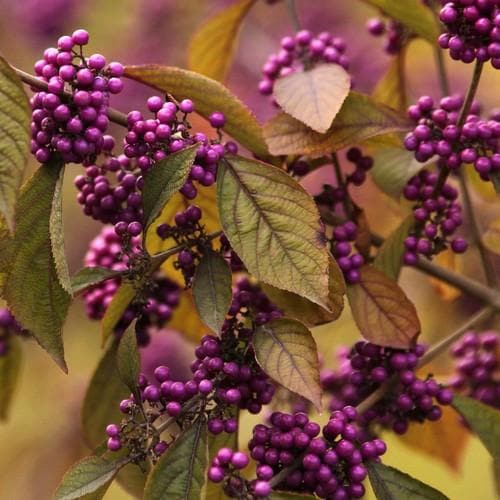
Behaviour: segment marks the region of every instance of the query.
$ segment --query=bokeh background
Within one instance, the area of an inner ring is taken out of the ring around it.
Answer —
[[[21,377],[8,422],[0,424],[0,499],[41,500],[50,498],[64,472],[74,461],[88,453],[81,439],[80,407],[88,380],[101,354],[99,325],[86,319],[81,301],[75,300],[64,330],[69,375],[64,375],[42,350],[31,342],[23,342],[24,358]],[[125,64],[156,63],[185,67],[188,42],[195,29],[209,17],[232,2],[228,0],[16,0],[0,0],[0,52],[13,64],[29,72],[46,47],[54,45],[58,37],[81,27],[91,33],[89,52],[103,53],[108,61],[117,60]],[[453,416],[450,421],[451,437],[440,434],[431,437],[441,453],[425,454],[393,436],[387,436],[389,449],[385,461],[444,491],[453,500],[496,499],[492,464],[489,456],[478,440],[456,424]],[[364,28],[367,19],[377,14],[372,8],[353,0],[296,0],[302,26],[317,32],[327,30],[346,39],[357,90],[370,93],[392,60],[382,49],[382,40],[371,37]],[[256,3],[244,25],[227,84],[234,93],[250,106],[262,122],[272,116],[276,111],[256,90],[261,67],[269,53],[277,50],[280,38],[293,30],[283,2],[270,6],[263,0]],[[402,286],[417,306],[423,325],[423,339],[429,342],[451,331],[479,305],[448,287],[440,286],[426,277],[406,268],[402,276]],[[64,206],[66,229],[66,248],[71,271],[79,270],[88,243],[99,231],[98,225],[82,215],[71,180],[80,167],[69,167],[66,177]],[[372,229],[387,235],[405,215],[408,208],[387,197],[369,183],[356,194],[357,201],[364,206]],[[407,60],[409,96],[414,97],[426,93],[439,97],[433,55],[428,44],[418,41],[411,44]],[[326,366],[333,363],[336,346],[355,341],[358,335],[347,307],[339,321],[314,330]],[[146,357],[155,356],[157,362],[166,363],[174,355],[179,374],[185,370],[190,359],[190,345],[179,335],[168,331],[156,340]],[[488,64],[477,96],[487,109],[499,104],[499,77]],[[126,81],[126,91],[114,100],[113,105],[123,111],[142,108],[148,90]],[[492,203],[493,195],[483,187],[473,195],[484,225],[498,213],[498,205]],[[471,67],[446,60],[453,91],[463,91],[470,75]],[[473,248],[466,257],[442,263],[469,275],[481,277]],[[439,457],[450,440],[462,443],[463,453],[448,460],[454,463],[453,468]],[[330,180],[330,169],[324,169],[305,179],[305,185],[314,193],[323,181]],[[449,369],[449,360],[443,355],[432,369],[444,381]],[[104,498],[111,500],[131,498],[115,484]],[[419,428],[412,432],[417,441],[428,429]],[[207,125],[201,120],[195,124],[202,129]],[[244,419],[243,426],[250,429],[250,420]]]

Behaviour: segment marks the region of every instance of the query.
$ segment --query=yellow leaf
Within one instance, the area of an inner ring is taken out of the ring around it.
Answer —
[[[448,249],[438,254],[434,259],[434,262],[439,265],[453,271],[460,272],[461,267],[459,257],[453,252]],[[439,296],[448,301],[452,301],[459,297],[461,293],[459,289],[452,286],[444,282],[434,278],[431,278],[431,282]]]
[[[168,327],[177,331],[187,338],[197,343],[208,331],[208,329],[201,321],[197,312],[192,295],[190,290],[186,290],[181,293],[179,305],[174,309],[173,314],[167,325]]]
[[[450,407],[442,406],[443,415],[440,420],[433,422],[427,421],[422,424],[418,423],[412,423],[409,428],[406,434],[400,436],[402,442],[415,449],[434,458],[439,459],[455,471],[459,471],[468,438],[468,433],[455,412]]]
[[[491,202],[496,200],[500,200],[500,196],[496,192],[492,182],[486,182],[481,179],[479,175],[475,169],[472,165],[467,165],[464,171],[467,178],[467,182],[473,187],[475,192],[481,196],[485,201]]]
[[[496,254],[500,254],[500,218],[499,218],[492,221],[489,225],[486,231],[483,236],[483,243],[486,248],[490,251]]]
[[[229,69],[233,54],[235,50],[240,29],[243,21],[255,0],[241,0],[223,11],[212,17],[197,30],[192,37],[188,51],[188,67],[192,70],[219,81],[223,81]]]

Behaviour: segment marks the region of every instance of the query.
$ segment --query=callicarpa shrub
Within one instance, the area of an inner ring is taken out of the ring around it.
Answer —
[[[366,26],[372,35],[388,34],[385,48],[393,64],[372,96],[352,89],[364,88],[361,77],[353,84],[350,39],[302,25],[293,2],[233,1],[196,30],[188,50],[189,70],[166,65],[125,65],[88,50],[91,35],[83,28],[57,38],[27,74],[0,57],[0,211],[0,283],[5,306],[0,312],[0,416],[7,416],[24,340],[32,338],[66,371],[62,329],[71,301],[83,301],[88,320],[101,322],[103,355],[88,386],[83,405],[83,432],[91,452],[66,472],[55,494],[55,499],[101,498],[113,480],[145,500],[363,498],[370,488],[379,500],[407,498],[447,499],[446,495],[406,473],[404,462],[393,468],[386,439],[391,432],[404,442],[412,432],[433,428],[416,444],[423,453],[442,455],[433,442],[453,420],[463,433],[475,432],[496,461],[500,458],[500,402],[499,337],[494,321],[500,308],[498,218],[487,231],[471,190],[500,190],[500,115],[475,101],[485,65],[493,73],[499,66],[500,0],[418,1],[367,1],[380,11]],[[263,79],[248,83],[275,115],[264,124],[224,84],[240,27],[251,9],[265,9],[270,17],[289,11],[291,23],[278,51],[261,61]],[[421,339],[420,313],[397,280],[404,266],[429,275],[460,290],[469,301],[466,320],[456,329],[441,321],[430,345]],[[82,241],[83,269],[71,275],[64,251],[62,188],[64,176],[74,181],[73,200],[100,228],[86,248]],[[188,323],[196,341],[187,378],[165,362],[152,369],[141,367],[141,354],[165,326],[183,332]],[[434,51],[439,88],[408,100],[407,76],[413,71],[407,46],[420,38]],[[334,364],[316,345],[333,345],[344,303],[359,334],[339,350]],[[142,109],[115,109],[113,101],[133,80],[150,92]],[[477,275],[471,277],[444,266],[438,256],[470,253],[479,265]],[[448,58],[470,65],[468,87],[452,86],[448,78]],[[394,217],[394,206],[399,205],[400,223],[385,239],[373,232],[368,221]],[[363,194],[375,187],[394,199],[375,214]],[[20,187],[29,152],[39,167]],[[303,187],[315,177],[321,186],[311,193]],[[450,352],[455,374],[443,359]],[[363,50],[381,51],[377,43]],[[196,114],[208,120],[204,128]]]

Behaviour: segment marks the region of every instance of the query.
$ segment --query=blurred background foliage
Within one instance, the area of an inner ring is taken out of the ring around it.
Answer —
[[[75,300],[64,329],[69,375],[65,376],[42,350],[32,342],[23,342],[25,354],[21,378],[8,422],[0,423],[0,499],[42,500],[50,498],[65,470],[88,451],[81,439],[80,408],[87,383],[101,355],[99,325],[86,319],[81,300]],[[233,2],[228,0],[18,0],[0,0],[0,52],[13,64],[29,72],[46,47],[54,45],[58,37],[82,26],[92,34],[89,50],[104,54],[108,61],[117,60],[125,64],[156,63],[186,67],[186,48],[195,29],[209,17]],[[445,492],[452,500],[491,499],[496,497],[491,459],[480,443],[451,415],[441,427],[416,426],[404,440],[392,435],[384,436],[390,446],[385,461]],[[355,0],[296,1],[302,25],[316,32],[327,30],[347,40],[353,78],[359,91],[370,93],[391,62],[383,50],[381,40],[372,38],[364,28],[366,20],[377,13],[371,8]],[[227,83],[231,90],[252,108],[262,122],[276,111],[257,91],[261,66],[269,53],[277,50],[280,37],[293,32],[283,1],[272,5],[259,0],[246,19]],[[417,307],[423,326],[423,341],[429,342],[451,331],[463,321],[477,305],[453,289],[438,284],[412,270],[404,269],[401,284]],[[76,191],[72,184],[73,170],[69,167],[65,185],[66,248],[71,271],[79,270],[88,243],[100,227],[84,215],[75,201]],[[366,208],[371,229],[387,235],[405,216],[406,208],[367,183],[356,197],[358,204]],[[425,93],[438,97],[438,89],[431,46],[418,40],[410,45],[407,58],[409,99]],[[170,330],[159,335],[143,355],[146,364],[174,364],[178,376],[182,379],[191,358],[189,341]],[[315,329],[315,333],[325,366],[333,364],[336,347],[352,343],[359,336],[347,308],[338,322]],[[114,100],[114,106],[125,112],[142,108],[149,91],[127,80],[126,91]],[[477,97],[487,110],[498,102],[499,75],[487,64]],[[490,203],[494,195],[482,188],[474,194],[481,222],[486,225],[498,212],[498,204]],[[476,277],[481,275],[473,248],[465,257],[443,260],[442,264]],[[470,72],[470,66],[446,60],[453,91],[464,91]],[[322,182],[332,180],[330,169],[319,169],[303,181],[311,192],[317,191]],[[445,355],[432,368],[437,376],[445,381],[449,365]],[[105,497],[110,500],[130,498],[120,487],[113,485]],[[241,439],[250,433],[252,417],[243,417]],[[432,444],[426,454],[418,449],[423,441]],[[195,126],[207,132],[206,123],[200,119]]]

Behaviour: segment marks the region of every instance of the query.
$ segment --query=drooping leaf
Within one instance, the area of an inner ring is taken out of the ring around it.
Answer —
[[[135,498],[142,498],[143,493],[147,477],[151,469],[151,466],[149,462],[142,462],[141,465],[145,470],[143,471],[137,464],[131,463],[124,466],[118,473],[116,477],[116,480],[123,489]]]
[[[320,228],[318,212],[313,200],[299,184],[280,169],[263,163],[230,155],[219,167],[217,184],[219,213],[224,231],[234,249],[242,260],[249,271],[259,280],[281,289],[288,290],[306,298],[328,309],[328,268],[329,256]]]
[[[175,441],[160,459],[149,476],[144,493],[144,500],[170,500],[174,499],[185,500],[199,500],[205,481],[205,473],[208,463],[207,429],[205,419],[199,418],[194,424],[178,436]]]
[[[49,223],[52,252],[59,281],[62,287],[70,294],[72,294],[72,287],[66,257],[64,241],[63,215],[62,202],[63,190],[64,166],[60,170],[59,177],[56,184],[53,197]]]
[[[198,312],[203,322],[218,334],[224,322],[227,313],[231,304],[232,296],[232,292],[231,288],[232,278],[230,267],[226,261],[220,254],[209,249],[207,249],[196,270],[192,286],[194,301]]]
[[[103,318],[101,322],[102,340],[102,345],[104,345],[106,341],[113,332],[120,319],[128,307],[132,302],[136,295],[136,290],[133,283],[129,281],[123,281],[116,292],[106,310]]]
[[[447,500],[447,497],[439,491],[401,471],[392,467],[379,463],[370,462],[368,465],[369,479],[375,493],[377,500]]]
[[[135,329],[135,323],[133,323],[125,332],[122,336],[119,343],[117,353],[117,368],[121,379],[136,396],[140,399],[140,395],[138,392],[137,384],[140,371],[140,360],[137,345],[137,339]]]
[[[323,64],[306,71],[295,72],[285,77],[278,78],[274,86],[274,95],[278,103],[285,112],[321,134],[327,132],[340,109],[350,90],[351,80],[349,74],[338,64]]]
[[[260,125],[251,111],[223,85],[216,81],[194,72],[172,67],[157,65],[143,65],[139,66],[126,66],[125,75],[155,88],[163,92],[168,92],[178,99],[190,98],[195,102],[197,111],[206,118],[214,111],[223,112],[227,120],[223,130],[255,154],[261,157],[266,157],[268,153]]]
[[[498,171],[494,171],[494,172],[490,174],[490,179],[493,186],[497,195],[500,194],[500,173],[499,175]]]
[[[424,164],[417,162],[413,153],[400,148],[388,148],[384,147],[375,152],[373,156],[374,160],[374,165],[371,171],[371,174],[375,183],[383,193],[398,199],[402,194],[403,190],[409,179],[415,175],[423,168]]]
[[[271,154],[276,155],[293,155],[326,154],[363,141],[370,138],[395,132],[410,131],[411,123],[405,118],[394,110],[384,105],[378,103],[368,96],[354,92],[350,92],[328,131],[324,135],[316,132],[292,117],[284,113],[279,114],[264,125],[264,135]]]
[[[274,380],[289,390],[309,400],[319,409],[321,408],[321,387],[319,381],[319,368],[317,347],[310,331],[300,322],[290,319],[277,319],[257,328],[252,339],[257,361],[264,371]]]
[[[71,297],[63,288],[58,279],[51,246],[49,226],[53,195],[59,178],[60,164],[47,164],[40,167],[22,189],[16,209],[16,231],[7,251],[10,259],[8,271],[4,285],[4,295],[15,317],[23,327],[31,332],[34,337],[62,369],[66,370],[61,332]]]
[[[388,16],[400,22],[409,28],[414,33],[428,41],[432,44],[436,44],[437,38],[440,34],[437,22],[431,9],[423,4],[420,0],[406,0],[402,2],[399,0],[363,0],[367,3],[379,9]]]
[[[316,496],[296,493],[276,491],[273,491],[269,497],[269,500],[302,500],[313,499],[317,498]]]
[[[500,256],[500,218],[494,220],[489,224],[487,229],[483,235],[483,243],[486,248],[490,251]]]
[[[105,429],[108,424],[120,422],[123,415],[119,409],[119,405],[120,401],[126,398],[130,392],[126,385],[122,382],[118,372],[116,360],[118,342],[116,339],[106,351],[99,363],[91,379],[85,395],[82,410],[82,426],[85,439],[90,448],[95,448],[102,442],[105,437]]]
[[[101,457],[91,456],[83,459],[75,464],[64,476],[54,496],[55,500],[68,500],[79,499],[87,495],[98,491],[103,494],[119,470],[131,459],[127,458],[111,461]]]
[[[406,111],[408,105],[407,98],[405,72],[406,46],[404,46],[397,55],[395,55],[387,71],[378,82],[371,96],[377,101],[403,113]]]
[[[28,99],[23,89],[21,81],[5,59],[0,57],[0,112],[0,213],[4,216],[10,231],[14,226],[14,218],[16,203],[23,176],[27,158],[30,138],[29,134],[30,110]]]
[[[8,351],[1,356],[0,357],[0,421],[4,421],[7,420],[12,399],[18,380],[21,366],[22,356],[22,352],[19,340],[12,333],[8,339]]]
[[[164,207],[175,193],[182,187],[186,180],[200,145],[196,144],[192,146],[169,155],[164,159],[157,163],[154,168],[150,170],[144,178],[144,185],[142,192],[144,211],[145,231],[155,220],[159,215]]]
[[[441,406],[443,414],[439,420],[434,422],[426,421],[422,423],[418,422],[411,423],[407,432],[399,437],[401,441],[415,450],[428,456],[439,460],[456,472],[459,472],[468,440],[468,433],[455,412],[449,406]]]
[[[498,496],[500,497],[500,461],[498,460],[493,460],[492,465],[493,472],[493,476],[495,481],[495,489]]]
[[[379,345],[397,348],[408,348],[420,332],[420,324],[415,307],[395,281],[391,280],[381,271],[371,266],[363,266],[360,270],[361,277],[359,283],[348,286],[347,293],[353,316],[362,335],[369,341]]]
[[[83,292],[89,288],[102,282],[108,279],[120,276],[122,272],[113,270],[111,269],[97,266],[95,267],[86,267],[79,270],[75,275],[71,277],[71,285],[73,294],[78,294]]]
[[[465,419],[473,431],[477,435],[494,459],[500,459],[500,411],[471,398],[455,394],[452,405]]]
[[[373,263],[373,266],[381,271],[389,278],[395,281],[398,280],[403,261],[402,261],[405,250],[404,242],[414,222],[413,217],[409,216],[402,222],[384,242],[378,251]]]
[[[173,238],[161,239],[156,232],[156,226],[160,224],[166,224],[173,225],[175,216],[177,212],[184,211],[190,205],[187,199],[179,193],[176,193],[165,206],[162,211],[155,224],[148,229],[146,237],[146,247],[152,256],[173,247],[177,244]],[[207,187],[197,186],[198,192],[195,203],[202,211],[203,216],[201,221],[207,233],[214,232],[221,229],[217,208],[215,186]],[[174,267],[175,258],[169,258],[162,264],[161,268],[167,277],[184,287],[184,278],[181,271]]]
[[[239,0],[229,7],[209,19],[195,32],[191,40],[188,51],[188,68],[220,82],[224,80],[230,67],[242,22],[256,0]]]
[[[343,309],[343,299],[346,289],[342,272],[334,260],[330,258],[329,263],[329,311],[294,293],[278,289],[266,284],[262,284],[263,290],[272,302],[283,312],[286,317],[296,319],[310,327],[319,325],[331,322],[338,318]]]

